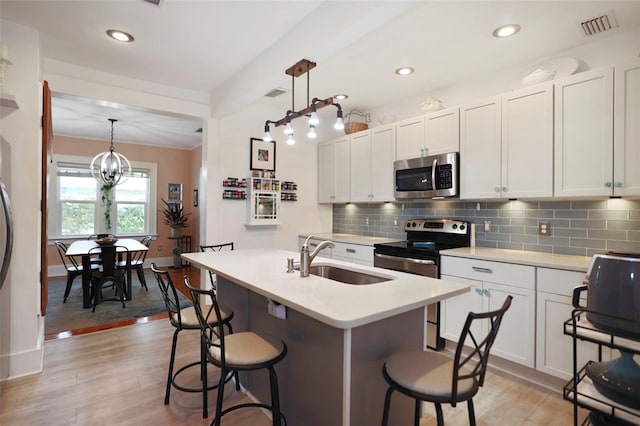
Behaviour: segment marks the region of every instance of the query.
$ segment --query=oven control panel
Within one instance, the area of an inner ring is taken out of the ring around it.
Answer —
[[[432,232],[456,234],[468,234],[470,226],[469,222],[449,219],[410,219],[405,225],[404,231]]]

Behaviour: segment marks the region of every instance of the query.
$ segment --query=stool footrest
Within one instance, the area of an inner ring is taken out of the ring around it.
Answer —
[[[177,383],[176,380],[180,373],[192,367],[196,366],[200,367],[201,365],[200,361],[196,361],[186,365],[177,370],[173,375],[171,381],[172,386],[177,389],[184,392],[203,392],[203,387],[201,386],[196,388],[183,386]],[[207,387],[207,390],[213,390],[218,388],[218,381],[216,380],[215,384]],[[225,384],[230,381],[233,377],[233,372],[230,372],[224,382]]]

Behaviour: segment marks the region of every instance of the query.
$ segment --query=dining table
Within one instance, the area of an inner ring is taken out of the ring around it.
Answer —
[[[83,306],[86,309],[91,307],[90,285],[91,277],[91,255],[99,255],[100,250],[91,250],[97,247],[102,247],[94,240],[80,240],[72,243],[68,248],[66,252],[66,256],[80,256],[82,260],[83,271],[82,272],[82,284]],[[117,248],[117,252],[126,253],[126,275],[125,300],[131,300],[132,293],[131,288],[132,275],[131,270],[131,262],[133,253],[140,251],[147,251],[148,247],[137,240],[132,238],[122,238],[113,243]]]

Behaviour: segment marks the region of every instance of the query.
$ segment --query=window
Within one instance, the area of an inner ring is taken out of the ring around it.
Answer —
[[[89,169],[91,158],[71,156],[54,156],[55,167],[51,168],[53,176],[50,180],[50,206],[60,206],[49,210],[49,225],[50,233],[59,237],[81,237],[101,233],[113,233],[119,235],[142,235],[156,232],[156,163],[132,162],[133,174],[126,181],[112,189],[109,194],[103,192],[100,185],[92,176]],[[109,195],[110,201],[105,197]]]

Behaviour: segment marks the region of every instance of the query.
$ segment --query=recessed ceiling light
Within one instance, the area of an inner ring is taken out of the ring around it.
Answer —
[[[414,69],[410,67],[402,67],[395,70],[395,73],[402,76],[412,74],[414,71]]]
[[[336,94],[334,97],[335,99],[340,100],[344,100],[348,98],[349,96],[346,94]]]
[[[115,40],[123,42],[132,42],[134,41],[134,37],[130,34],[120,30],[110,29],[106,31],[106,32],[108,36]]]
[[[521,27],[517,24],[507,24],[509,25],[504,25],[495,29],[492,33],[494,37],[498,38],[502,38],[511,36],[515,34],[520,31]]]

